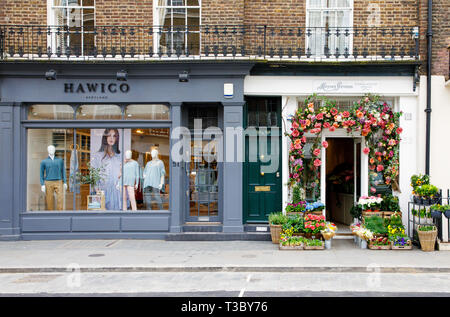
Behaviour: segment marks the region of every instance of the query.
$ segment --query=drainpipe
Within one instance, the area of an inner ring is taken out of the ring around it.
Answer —
[[[432,35],[433,37],[432,28],[432,0],[428,0],[428,12],[427,35],[427,103],[425,113],[426,111],[426,153],[425,172],[426,176],[430,174],[430,140],[431,118],[431,76],[432,54]]]

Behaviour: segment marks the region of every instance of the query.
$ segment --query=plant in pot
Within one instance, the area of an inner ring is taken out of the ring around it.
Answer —
[[[440,198],[439,189],[435,186],[430,184],[426,184],[415,188],[413,192],[414,196],[414,203],[422,205],[428,206],[432,204],[436,204],[440,203],[441,199]]]
[[[307,238],[315,237],[316,238],[321,237],[320,231],[324,230],[326,226],[325,217],[322,215],[307,214],[304,218],[304,229],[303,229]]]
[[[364,227],[369,230],[373,232],[374,236],[386,236],[388,232],[387,227],[384,220],[379,216],[373,216],[369,217],[366,217],[365,220]]]
[[[442,218],[442,214],[448,209],[448,206],[443,206],[439,204],[435,204],[431,206],[430,205],[430,210],[431,216],[433,219],[437,219],[438,220]]]
[[[306,213],[314,213],[318,215],[321,215],[323,210],[324,210],[325,206],[322,202],[318,201],[316,202],[308,203],[308,202],[306,203],[305,210]]]
[[[288,217],[281,212],[275,212],[277,213],[273,213],[269,214],[269,219],[268,217],[269,222],[272,241],[274,244],[278,244],[280,240],[280,235],[282,230],[282,226],[288,221]]]
[[[362,211],[362,216],[364,217],[372,215],[377,215],[382,216],[382,212],[380,211],[381,207],[381,204],[383,200],[381,197],[371,196],[361,196],[358,201],[357,204]]]
[[[437,234],[437,230],[435,226],[433,225],[423,225],[419,226],[418,227],[418,234],[421,247],[422,251],[434,251]]]
[[[415,223],[424,224],[428,224],[432,223],[431,213],[425,209],[421,209],[417,210],[416,209],[412,209],[411,212],[414,217],[413,218],[413,222]],[[418,218],[417,223],[416,221],[416,217]]]

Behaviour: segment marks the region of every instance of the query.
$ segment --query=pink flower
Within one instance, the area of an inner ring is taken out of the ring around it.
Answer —
[[[347,111],[344,111],[342,114],[342,115],[344,118],[348,118],[350,115],[351,114]]]
[[[292,133],[293,138],[294,137],[298,137],[299,135],[299,131],[297,130],[293,130]]]
[[[292,124],[292,126],[295,130],[296,129],[300,126],[299,125],[298,123],[294,121]]]
[[[294,148],[298,150],[299,149],[301,149],[301,144],[298,143],[294,145]]]
[[[303,142],[301,143],[306,143],[307,139],[306,141],[306,136],[303,136],[301,140]]]
[[[401,127],[398,127],[396,131],[398,133],[396,134],[401,134],[403,130]]]
[[[296,173],[292,176],[297,179],[299,176],[299,175],[300,174]]]
[[[317,113],[316,119],[318,120],[322,120],[323,118],[323,113],[319,113],[318,115]]]
[[[332,125],[329,129],[330,132],[334,132],[336,128],[333,126]]]
[[[365,153],[363,154],[367,154],[366,155],[370,153],[370,149],[367,147],[365,147],[363,151]]]
[[[383,165],[378,165],[377,168],[377,172],[380,172],[384,170],[384,169]]]
[[[315,156],[319,156],[321,152],[319,148],[315,148],[317,149],[314,149],[313,153]]]
[[[374,193],[376,192],[376,189],[373,187],[371,187],[370,190],[373,194]]]
[[[323,125],[324,128],[329,128],[330,127],[330,123],[329,122],[325,122]]]
[[[319,159],[315,159],[314,162],[314,166],[319,167],[321,164],[321,160]]]
[[[322,144],[323,147],[326,148],[328,147],[328,142],[327,141],[323,141]]]

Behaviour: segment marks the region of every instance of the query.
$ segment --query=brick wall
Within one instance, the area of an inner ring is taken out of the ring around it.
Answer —
[[[433,27],[432,50],[432,75],[444,75],[448,80],[449,74],[449,53],[447,48],[450,44],[450,2],[447,0],[433,0]]]
[[[306,46],[305,39],[306,13],[305,0],[202,0],[202,25],[246,25],[247,29],[244,35],[239,29],[237,33],[221,29],[219,36],[212,34],[202,34],[203,45],[208,44],[221,47],[227,44],[249,47],[263,47],[262,28],[256,29],[254,25],[268,25],[267,31],[266,50],[274,49],[276,55],[281,47],[286,54],[289,47],[295,55],[297,48],[305,53]],[[139,28],[138,26],[153,24],[153,0],[123,0],[119,1],[103,0],[96,0],[96,26],[100,27],[96,39],[96,45],[100,47],[108,43],[112,46],[118,43],[125,48],[139,43],[147,48],[153,45],[152,36],[149,28]],[[354,27],[378,26],[382,27],[405,26],[404,32],[409,32],[409,28],[421,22],[421,56],[426,52],[426,41],[425,37],[426,27],[426,0],[354,0]],[[1,0],[5,8],[0,11],[0,23],[13,24],[46,24],[46,0],[15,1],[11,0]],[[379,54],[382,46],[387,54],[393,47],[397,50],[404,47],[405,53],[409,53],[412,42],[409,35],[400,33],[400,29],[396,30],[395,34],[376,32],[372,29],[366,33],[360,32],[353,36],[353,45],[360,52],[365,47],[370,55]],[[444,33],[448,31],[448,0],[435,0],[436,19],[442,22],[442,29],[436,35],[434,41],[442,47],[436,50],[436,58],[445,59],[445,54],[442,48],[449,36]],[[121,26],[126,25],[137,26],[132,30],[128,29],[124,35],[118,27],[115,34],[102,34],[101,27],[107,25]],[[302,32],[298,37],[298,27],[303,27]],[[440,65],[437,71],[441,72],[444,66]]]

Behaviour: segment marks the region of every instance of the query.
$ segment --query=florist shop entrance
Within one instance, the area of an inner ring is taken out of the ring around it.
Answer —
[[[326,150],[326,160],[325,164],[326,176],[326,207],[327,205],[326,216],[327,220],[336,223],[340,228],[339,224],[345,225],[349,225],[353,222],[353,218],[350,212],[352,207],[360,195],[360,186],[361,156],[356,154],[361,152],[361,143],[359,138],[339,137],[326,139],[328,146]]]

